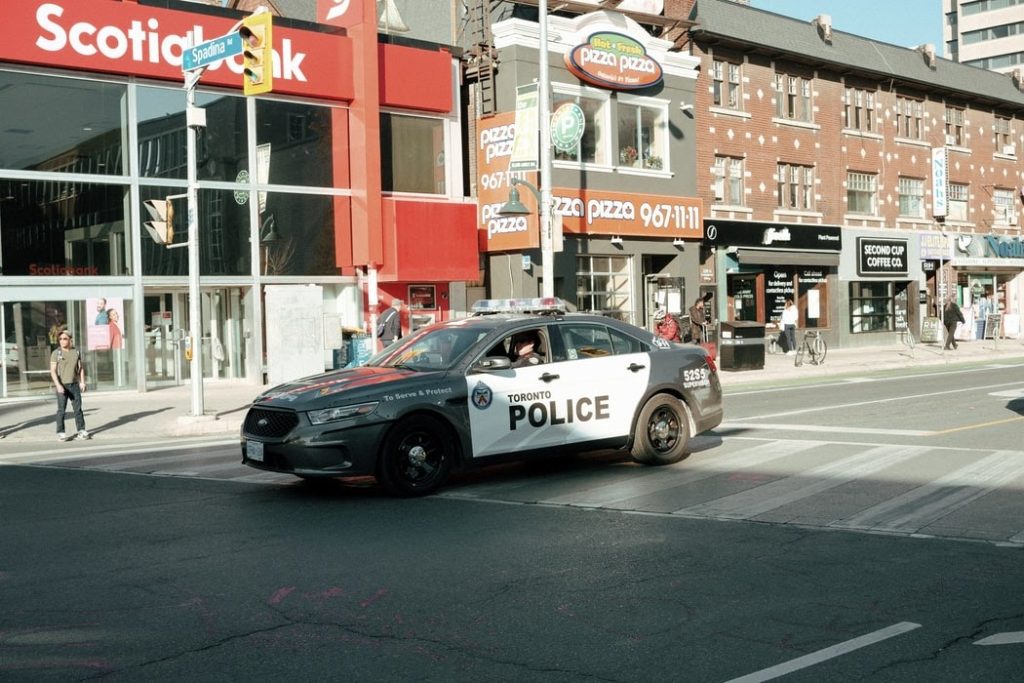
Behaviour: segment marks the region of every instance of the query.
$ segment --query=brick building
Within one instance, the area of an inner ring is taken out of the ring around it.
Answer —
[[[934,324],[935,302],[945,292],[955,296],[970,320],[957,335],[968,340],[986,332],[970,321],[980,299],[992,293],[1006,334],[1018,336],[1024,297],[1024,262],[1019,217],[1023,174],[1018,151],[1024,152],[1024,97],[1015,78],[939,58],[930,45],[910,50],[834,30],[827,15],[807,23],[723,0],[696,0],[687,17],[694,23],[676,42],[701,60],[695,99],[697,193],[705,205],[705,234],[700,279],[719,291],[717,313],[722,320],[775,320],[786,295],[797,298],[803,328],[819,328],[833,345],[848,346],[886,343],[907,326],[915,333]],[[666,2],[666,13],[683,11],[688,3]]]

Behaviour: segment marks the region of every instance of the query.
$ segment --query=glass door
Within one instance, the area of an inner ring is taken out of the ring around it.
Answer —
[[[188,368],[184,358],[182,341],[187,327],[187,298],[183,292],[171,291],[148,291],[144,299],[144,332],[145,340],[144,351],[146,382],[147,388],[163,386],[180,385],[187,377]]]

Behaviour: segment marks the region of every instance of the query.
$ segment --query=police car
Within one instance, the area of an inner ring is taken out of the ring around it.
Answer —
[[[301,478],[373,476],[393,494],[410,496],[432,493],[445,482],[452,469],[575,451],[614,448],[628,450],[635,461],[653,465],[677,463],[687,455],[689,438],[719,425],[723,417],[722,396],[716,365],[701,347],[667,342],[650,332],[608,317],[567,312],[567,304],[559,299],[484,300],[474,305],[472,317],[426,326],[371,358],[364,366],[333,371],[275,387],[258,396],[247,413],[241,435],[243,463],[259,469],[292,474]],[[528,358],[518,358],[515,353],[526,336],[535,346]]]

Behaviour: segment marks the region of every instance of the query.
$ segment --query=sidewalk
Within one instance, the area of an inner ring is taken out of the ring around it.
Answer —
[[[98,444],[108,440],[121,442],[146,439],[203,436],[220,436],[226,438],[237,436],[250,402],[265,388],[246,382],[207,382],[204,388],[204,407],[207,415],[199,419],[190,418],[191,388],[188,384],[144,392],[115,392],[85,393],[84,406],[87,427]],[[720,369],[719,376],[727,392],[748,388],[768,387],[812,381],[834,376],[873,374],[903,368],[937,369],[972,363],[1024,363],[1024,341],[1005,339],[995,344],[992,340],[961,342],[958,350],[943,352],[938,345],[918,345],[912,354],[906,347],[893,345],[847,349],[829,349],[825,364],[794,367],[794,356],[766,354],[764,369],[739,371]],[[6,444],[29,442],[56,442],[54,421],[55,399],[50,395],[30,399],[0,403],[0,453]],[[69,431],[75,426],[70,409],[66,417]],[[1024,370],[1018,378],[1024,380]]]

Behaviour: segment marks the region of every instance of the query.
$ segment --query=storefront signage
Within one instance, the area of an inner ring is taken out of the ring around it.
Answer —
[[[551,125],[551,143],[556,149],[567,152],[573,152],[581,140],[585,130],[585,117],[582,108],[574,102],[569,102],[558,107],[552,116]]]
[[[715,246],[760,247],[766,247],[790,250],[820,250],[837,252],[841,250],[841,228],[837,226],[806,224],[783,224],[746,221],[718,220],[706,220],[704,243]]]
[[[945,147],[938,147],[931,150],[932,166],[932,215],[937,218],[947,216],[947,151]]]
[[[647,55],[645,47],[633,37],[613,32],[599,32],[591,35],[587,42],[576,46],[566,53],[565,60],[568,70],[581,80],[600,87],[616,90],[635,90],[654,86],[662,81],[662,68],[659,63]]]
[[[908,239],[882,239],[862,237],[857,237],[857,251],[858,257],[857,273],[862,276],[897,275],[907,276],[908,272]]]
[[[537,84],[528,84],[517,88],[514,136],[512,145],[511,158],[508,169],[512,171],[534,171],[538,169],[539,147],[539,109],[538,102],[539,94]]]
[[[4,15],[0,27],[0,61],[6,61],[129,75],[181,82],[183,55],[191,32],[194,45],[204,43],[209,37],[225,35],[235,22],[233,18],[160,8],[133,2],[96,2],[92,0],[19,0],[4,3]],[[274,31],[275,92],[341,100],[353,100],[352,47],[348,36],[282,27]],[[240,57],[232,57],[210,65],[204,75],[204,84],[242,88],[242,66]]]
[[[923,260],[949,260],[951,257],[950,242],[947,236],[940,234],[919,234],[918,239],[919,256]]]
[[[786,298],[795,298],[794,274],[792,269],[782,268],[765,268],[765,309],[769,320],[780,321]]]
[[[529,190],[520,192],[520,200],[534,212],[528,216],[501,216],[498,212],[508,200],[511,187],[511,178],[515,175],[537,186],[537,172],[512,174],[509,169],[516,132],[516,112],[508,112],[477,121],[477,186],[479,247],[481,251],[516,251],[539,248],[537,201]]]
[[[626,193],[601,190],[554,188],[552,212],[562,217],[564,232],[610,235],[700,239],[702,235],[702,202],[697,198]]]
[[[1018,236],[1013,238],[989,235],[984,236],[970,235],[956,235],[953,239],[957,254],[975,259],[1024,259],[1024,242]]]

